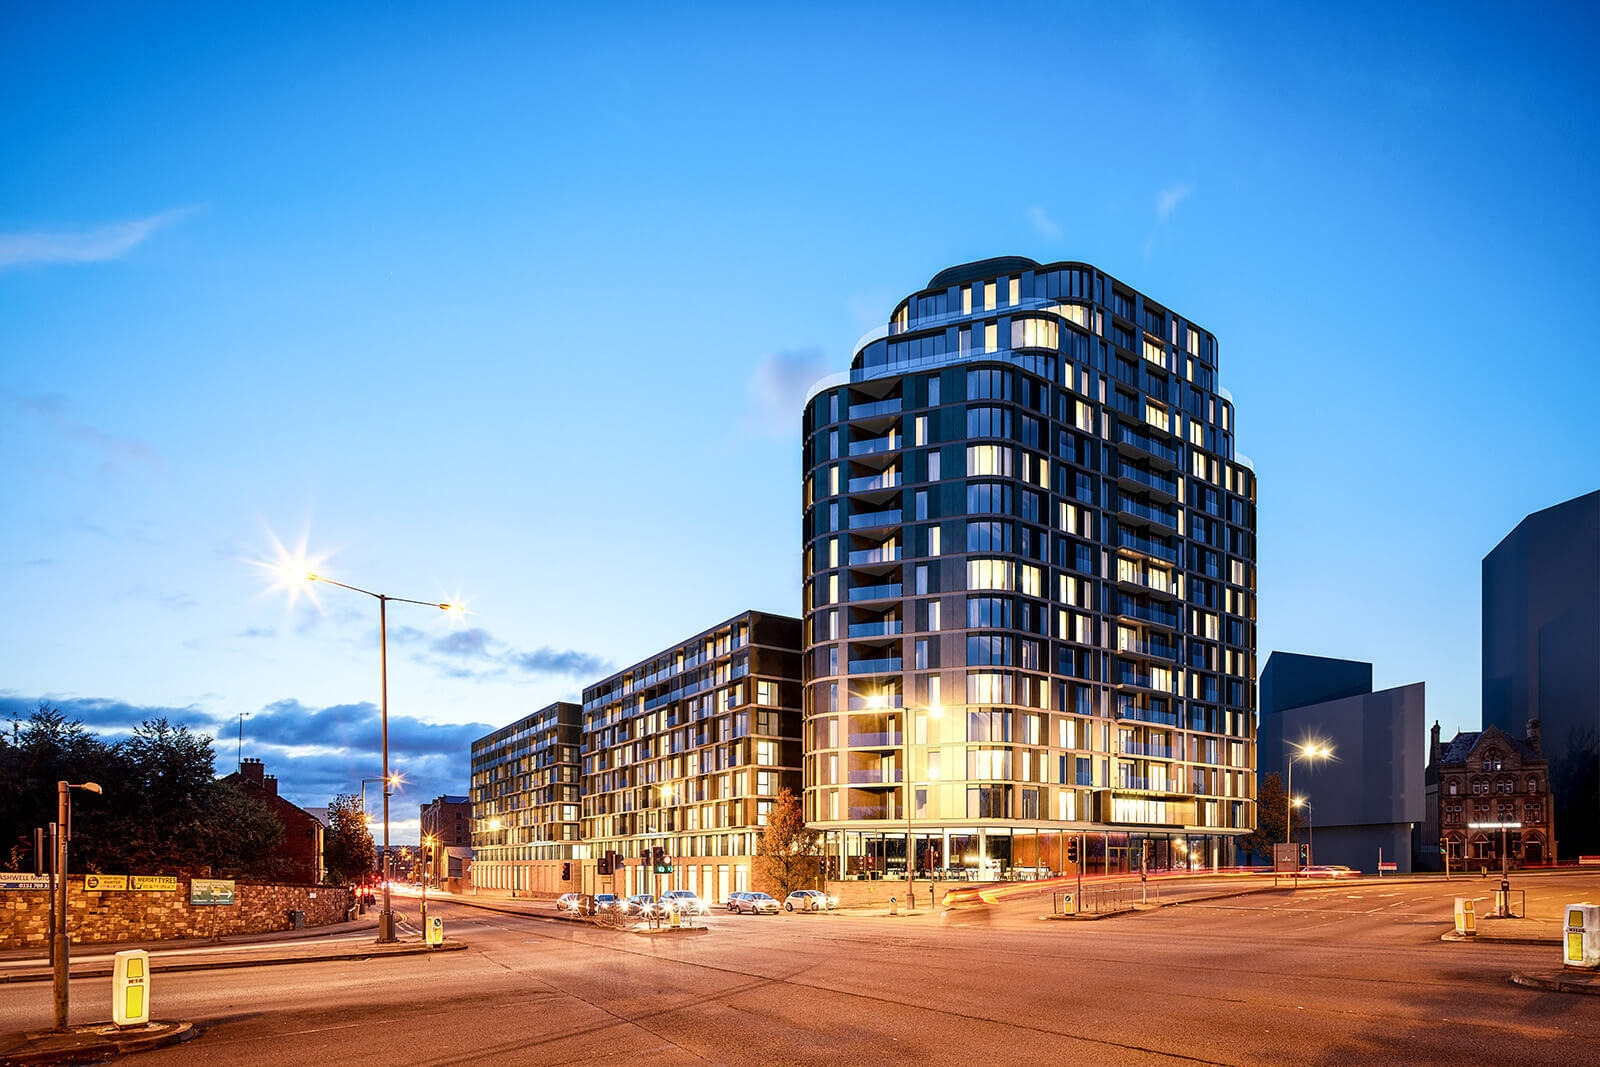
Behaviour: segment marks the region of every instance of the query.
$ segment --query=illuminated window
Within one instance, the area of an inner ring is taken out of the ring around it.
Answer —
[[[983,352],[990,353],[997,351],[998,345],[998,327],[996,323],[989,323],[984,326],[985,334],[985,346]]]
[[[1020,277],[1011,277],[1009,280],[1009,304],[1013,306],[1017,305],[1020,301]]]
[[[984,283],[984,310],[993,310],[996,305],[996,283],[992,281]]]
[[[1055,313],[1073,322],[1081,327],[1088,328],[1088,319],[1086,310],[1082,305],[1066,304],[1057,304],[1052,309]]]
[[[756,741],[756,764],[763,766],[776,766],[778,762],[778,743],[773,741]]]
[[[992,445],[968,445],[967,450],[967,476],[1010,476],[1012,467],[1012,451],[1008,446]]]
[[[769,681],[757,681],[757,701],[759,705],[771,706],[777,704],[777,684]]]
[[[1166,410],[1147,401],[1145,409],[1145,421],[1151,425],[1155,426],[1164,431],[1170,431],[1170,419],[1169,414]]]
[[[1013,563],[1007,560],[997,559],[969,559],[968,564],[968,578],[967,589],[972,590],[983,590],[987,589],[1008,590],[1013,589]]]
[[[1028,318],[1024,319],[1012,319],[1012,348],[1035,347],[1057,348],[1059,343],[1059,326],[1054,320]]]
[[[931,556],[936,556],[941,554],[941,530],[939,526],[934,526],[929,529],[928,538],[928,554]]]
[[[972,310],[972,286],[963,287],[961,292],[962,300],[962,314],[971,314]]]
[[[1165,368],[1166,364],[1166,357],[1163,348],[1147,339],[1144,339],[1142,349],[1144,359],[1158,366]]]

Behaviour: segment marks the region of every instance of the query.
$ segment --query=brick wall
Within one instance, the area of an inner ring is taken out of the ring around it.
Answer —
[[[68,878],[68,930],[74,944],[212,937],[223,934],[268,932],[290,928],[289,910],[304,910],[308,927],[342,921],[353,899],[351,890],[343,887],[236,883],[235,904],[190,906],[188,879],[180,879],[177,891],[84,891],[82,877]],[[42,891],[0,891],[0,949],[49,945],[50,894]]]

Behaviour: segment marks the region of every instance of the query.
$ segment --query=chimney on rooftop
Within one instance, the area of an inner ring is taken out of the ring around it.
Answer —
[[[261,760],[256,758],[246,758],[241,761],[240,772],[243,779],[247,782],[264,787],[264,767]]]
[[[265,788],[270,795],[276,796],[278,793],[278,780],[276,776],[266,776],[264,782]]]

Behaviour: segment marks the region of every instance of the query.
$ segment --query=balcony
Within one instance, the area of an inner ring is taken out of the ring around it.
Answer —
[[[902,671],[902,657],[883,657],[879,658],[853,660],[848,663],[848,672],[852,674],[897,673]]]
[[[1174,500],[1177,496],[1176,480],[1131,465],[1124,462],[1118,462],[1116,474],[1119,479],[1138,483],[1151,491],[1158,492]]]
[[[900,525],[902,521],[902,511],[897,508],[876,511],[856,513],[849,516],[849,529],[863,529],[881,527],[893,525]]]
[[[1129,775],[1123,775],[1118,778],[1117,788],[1150,791],[1151,787],[1151,778]]]
[[[1119,745],[1119,754],[1129,756],[1167,760],[1175,759],[1174,750],[1171,746],[1134,742],[1124,742]]]
[[[899,413],[902,409],[902,398],[895,397],[871,403],[853,404],[849,407],[849,420],[856,420],[877,417],[885,415]]]
[[[849,444],[849,453],[850,457],[881,455],[898,451],[901,447],[904,438],[900,435],[892,433],[884,437],[853,441]]]
[[[1176,679],[1166,685],[1159,684],[1151,673],[1132,670],[1123,667],[1117,673],[1114,680],[1114,684],[1120,686],[1131,686],[1146,689],[1160,693],[1177,693]]]
[[[1128,549],[1158,558],[1170,563],[1177,563],[1179,556],[1177,549],[1158,541],[1140,537],[1125,530],[1119,530],[1117,543],[1119,548]]]
[[[853,769],[848,772],[848,783],[854,785],[891,785],[899,783],[903,778],[899,769]]]
[[[1163,644],[1129,639],[1120,642],[1117,651],[1121,654],[1171,662],[1177,662],[1181,659],[1178,647]]]
[[[1118,719],[1135,721],[1175,727],[1179,724],[1179,715],[1173,711],[1166,711],[1129,701],[1119,701],[1114,712]]]
[[[848,554],[847,561],[850,566],[865,566],[897,562],[902,558],[902,548],[897,545],[885,545],[870,549],[852,551]]]
[[[878,474],[869,476],[848,479],[847,485],[849,493],[863,493],[898,488],[902,483],[902,476],[899,470],[886,470]]]
[[[1124,563],[1119,566],[1115,581],[1119,584],[1138,588],[1176,599],[1181,599],[1177,589],[1176,580],[1168,577],[1162,572],[1146,572],[1131,564]]]
[[[900,747],[903,743],[903,732],[899,730],[877,732],[853,732],[848,735],[848,743],[850,748],[873,748]]]
[[[1171,466],[1179,466],[1180,458],[1178,449],[1129,427],[1119,424],[1116,436],[1117,443],[1129,445]]]
[[[1178,522],[1176,514],[1151,507],[1119,494],[1116,509],[1118,513],[1135,517],[1146,522],[1164,526],[1174,531],[1177,530]]]
[[[1119,617],[1171,629],[1178,629],[1180,624],[1178,612],[1163,611],[1153,606],[1142,605],[1125,597],[1119,597],[1114,607],[1114,614]]]
[[[880,620],[880,621],[850,624],[847,629],[847,637],[852,638],[864,638],[887,637],[901,634],[903,630],[903,624],[901,620]]]
[[[848,600],[852,602],[859,601],[890,599],[899,599],[902,594],[902,585],[898,583],[883,584],[851,587],[848,591]]]

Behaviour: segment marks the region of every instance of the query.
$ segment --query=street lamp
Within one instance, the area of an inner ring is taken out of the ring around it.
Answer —
[[[54,1026],[58,1032],[68,1029],[69,1014],[67,908],[68,845],[71,835],[71,789],[80,789],[99,795],[103,792],[99,784],[92,782],[74,784],[63,780],[57,782],[58,802],[58,813],[54,867],[56,902],[53,938],[53,980]]]
[[[390,854],[389,799],[392,785],[398,784],[398,779],[390,775],[389,764],[387,688],[386,612],[388,603],[393,602],[432,607],[459,615],[466,609],[460,604],[441,603],[389,596],[324,577],[310,570],[288,567],[289,572],[309,582],[320,582],[369,596],[377,600],[380,608],[380,664],[382,743],[383,825],[384,866],[382,871],[383,891],[379,922],[378,944],[396,942],[389,881]]]
[[[1333,754],[1331,746],[1320,743],[1296,743],[1285,741],[1293,750],[1289,755],[1288,778],[1286,785],[1286,844],[1293,844],[1291,808],[1293,803],[1292,778],[1294,763],[1299,760],[1313,761],[1331,758]],[[1296,863],[1298,872],[1298,857]]]

